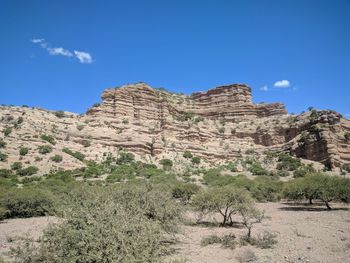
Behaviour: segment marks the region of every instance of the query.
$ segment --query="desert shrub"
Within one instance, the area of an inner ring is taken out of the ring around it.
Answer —
[[[258,223],[261,223],[265,216],[263,211],[260,210],[256,208],[254,203],[251,202],[243,206],[240,206],[238,210],[240,215],[241,215],[242,220],[242,224],[247,230],[246,238],[249,240],[251,239],[251,234],[253,226]]]
[[[61,155],[57,155],[57,154],[53,156],[49,159],[57,163],[62,162],[63,158]]]
[[[85,125],[78,125],[76,126],[77,130],[81,131],[82,130],[85,128]]]
[[[47,154],[51,152],[52,152],[53,149],[52,146],[48,145],[42,145],[38,147],[38,152],[41,154]]]
[[[316,171],[312,165],[313,164],[309,164],[307,165],[302,165],[297,168],[294,172],[293,175],[295,178],[302,177],[303,177],[309,174],[315,173]]]
[[[91,145],[91,141],[87,140],[82,140],[81,144],[85,147],[90,147]]]
[[[135,177],[135,170],[132,166],[125,164],[124,164],[116,167],[112,172],[106,179],[107,181],[112,183],[115,182],[119,182],[126,179],[131,179]]]
[[[180,183],[180,182],[173,186],[171,191],[174,198],[179,199],[184,202],[186,203],[190,200],[192,196],[198,192],[200,188],[199,186],[191,183]]]
[[[190,151],[186,151],[183,153],[183,157],[187,159],[189,159],[193,157],[192,153]]]
[[[350,203],[350,179],[337,176],[328,176],[324,174],[320,173],[309,175],[304,177],[295,179],[287,183],[285,188],[283,192],[285,197],[291,200],[298,200],[307,199],[311,204],[313,199],[319,199],[326,205],[327,209],[331,210],[330,202],[335,201],[346,203]]]
[[[8,155],[4,153],[1,153],[0,151],[0,161],[2,162],[6,162],[8,157]]]
[[[284,153],[283,153],[279,155],[278,160],[277,169],[280,170],[294,171],[300,167],[302,165],[300,159],[293,157],[288,154]]]
[[[45,141],[49,142],[50,144],[54,145],[56,144],[55,139],[53,136],[49,135],[44,135],[43,133],[40,138]]]
[[[248,238],[247,236],[241,238],[240,241],[240,245],[243,246],[249,244],[256,247],[263,249],[268,249],[273,248],[276,243],[277,245],[276,235],[266,231],[262,234],[258,234],[257,238],[253,237]]]
[[[194,197],[192,203],[195,210],[200,212],[204,214],[217,212],[223,217],[221,225],[229,225],[233,223],[232,216],[237,213],[242,206],[249,205],[254,202],[248,191],[244,189],[241,189],[231,185],[229,185],[219,188],[215,187],[199,193]]]
[[[11,165],[11,169],[14,170],[18,170],[22,168],[22,163],[20,162],[15,162]]]
[[[119,153],[119,156],[116,161],[117,164],[125,164],[132,163],[134,160],[135,159],[134,154],[133,154],[129,152],[123,152],[123,151]]]
[[[3,131],[4,136],[7,136],[11,134],[12,132],[12,128],[10,127],[6,127]]]
[[[0,140],[0,148],[5,148],[7,144],[1,137]]]
[[[204,121],[204,118],[199,116],[200,117],[195,117],[193,121],[195,124],[199,124],[197,123]]]
[[[350,141],[350,132],[346,132],[344,135],[344,138],[347,140],[345,141]]]
[[[61,118],[65,117],[65,115],[64,111],[60,110],[58,111],[57,111],[54,113],[56,117]]]
[[[81,161],[83,161],[85,157],[85,155],[77,151],[73,151],[68,148],[63,148],[62,151],[67,154],[68,154]]]
[[[21,217],[25,217],[42,216],[54,213],[54,199],[51,193],[47,191],[40,189],[25,188],[19,189],[12,189],[5,191],[0,194],[0,206],[7,210],[6,218]]]
[[[218,132],[222,134],[225,133],[225,127],[220,127],[218,130]]]
[[[248,169],[253,175],[257,175],[260,176],[264,175],[268,175],[270,173],[265,169],[263,168],[259,162],[256,162],[252,163]]]
[[[224,248],[228,248],[233,249],[235,248],[237,243],[236,240],[236,236],[232,234],[225,235],[221,237],[218,237],[220,236],[213,234],[215,235],[210,235],[203,238],[202,238],[201,242],[201,246],[205,246],[215,244],[222,244],[220,245]]]
[[[173,166],[173,164],[172,160],[168,159],[161,159],[159,162],[163,167],[164,170],[168,170],[172,168],[171,167]]]
[[[228,162],[224,164],[223,167],[224,168],[231,171],[232,172],[236,172],[237,170],[237,166],[232,162]]]
[[[23,117],[19,116],[21,117],[18,117],[17,122],[17,124],[19,124],[23,123],[24,120]]]
[[[164,171],[159,169],[156,167],[149,166],[147,167],[143,167],[140,169],[139,169],[136,171],[138,176],[143,176],[141,177],[149,178],[157,176],[161,176],[164,175]]]
[[[11,170],[2,168],[0,170],[0,177],[5,178],[11,178],[13,176],[13,172]]]
[[[5,208],[0,206],[0,221],[6,219],[7,213],[8,215],[8,210]],[[0,257],[0,262],[2,262],[1,259]]]
[[[61,224],[51,227],[47,230],[37,246],[32,243],[23,246],[16,251],[18,262],[24,263],[49,262],[61,263],[66,262],[124,262],[128,263],[135,262],[159,262],[162,256],[168,252],[167,238],[164,234],[164,231],[158,221],[150,218],[141,211],[145,211],[137,198],[146,201],[149,193],[141,196],[134,192],[135,190],[130,190],[130,195],[123,192],[102,191],[98,188],[90,188],[85,190],[74,191],[70,196],[71,202],[67,207],[65,215],[67,220]],[[118,199],[119,195],[123,196],[123,199]],[[133,202],[125,203],[126,200]]]
[[[192,164],[196,165],[200,163],[201,160],[200,157],[194,156],[194,158],[193,156],[191,160]]]
[[[342,169],[348,172],[350,172],[350,164],[343,164]]]
[[[36,167],[34,166],[30,166],[26,168],[22,168],[17,170],[17,174],[20,176],[30,176],[35,174],[40,170]]]
[[[26,155],[27,153],[28,155],[29,150],[30,149],[26,147],[22,147],[22,145],[19,150],[19,154],[22,156]]]
[[[259,177],[254,180],[254,182],[253,186],[249,189],[252,195],[257,201],[262,202],[272,202],[280,200],[282,195],[283,186],[283,182],[274,179],[270,177],[262,176],[264,177]]]
[[[290,171],[282,170],[278,170],[275,174],[280,177],[286,177],[290,175],[289,172]]]

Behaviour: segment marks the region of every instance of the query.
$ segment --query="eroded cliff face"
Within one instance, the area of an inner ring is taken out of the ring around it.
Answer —
[[[213,120],[223,118],[227,121],[242,121],[250,118],[263,117],[267,117],[277,115],[282,115],[287,113],[283,104],[279,103],[271,104],[253,104],[251,92],[251,88],[243,84],[236,84],[218,87],[205,92],[197,92],[189,96],[174,94],[155,89],[143,83],[138,84],[123,86],[119,88],[109,89],[105,90],[102,95],[102,103],[99,105],[90,109],[87,114],[92,116],[125,117],[140,120],[148,120],[163,121],[170,116],[178,117],[184,114],[191,114]]]
[[[0,163],[1,166],[9,166],[20,158],[26,163],[33,163],[37,166],[52,168],[69,168],[78,167],[84,164],[72,157],[61,152],[64,147],[84,153],[91,160],[101,161],[108,153],[117,154],[122,149],[135,153],[138,158],[144,161],[157,163],[160,158],[170,158],[181,163],[182,153],[187,150],[209,163],[219,163],[243,157],[254,151],[262,155],[268,152],[276,152],[287,151],[299,157],[323,163],[329,167],[334,168],[350,162],[350,145],[344,134],[350,132],[350,121],[333,111],[313,111],[298,115],[287,114],[284,105],[279,103],[269,104],[254,104],[252,100],[251,89],[244,84],[236,84],[219,87],[208,91],[195,93],[190,96],[175,94],[152,88],[143,83],[105,90],[102,95],[102,102],[92,107],[83,115],[68,113],[63,118],[59,118],[49,111],[19,107],[0,107],[0,131],[12,126],[12,133],[6,136],[0,136],[7,144],[6,148],[0,150],[9,155],[7,162]],[[63,163],[53,163],[50,159],[50,155],[38,155],[37,147],[46,143],[40,138],[43,134],[53,136],[56,141],[52,154],[65,154]],[[20,157],[17,151],[21,145],[30,148],[28,155]],[[25,120],[19,125],[14,124],[20,116]]]

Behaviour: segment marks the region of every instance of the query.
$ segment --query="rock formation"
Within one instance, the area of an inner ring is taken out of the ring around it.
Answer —
[[[175,159],[181,156],[181,152],[188,150],[210,163],[218,163],[243,157],[251,152],[261,153],[285,151],[302,158],[320,162],[332,169],[350,162],[350,145],[344,134],[350,133],[350,121],[334,111],[312,111],[299,115],[291,115],[286,112],[284,105],[280,103],[268,104],[253,104],[251,90],[247,85],[237,84],[218,87],[204,92],[197,92],[189,96],[171,93],[161,89],[155,89],[143,83],[105,90],[102,95],[102,102],[93,106],[83,115],[65,113],[65,117],[59,118],[52,112],[36,108],[18,107],[0,107],[0,130],[10,127],[13,131],[6,136],[1,133],[0,138],[7,143],[6,148],[0,150],[10,156],[6,162],[0,162],[0,167],[8,167],[20,158],[25,162],[44,167],[69,168],[78,167],[84,164],[61,151],[64,147],[84,153],[88,159],[100,161],[109,153],[117,154],[120,149],[131,151],[144,161],[155,162],[161,158],[167,157]],[[56,141],[52,154],[64,155],[63,163],[53,163],[50,159],[50,155],[39,155],[36,147],[46,143],[40,138],[43,134],[53,136]],[[19,156],[18,151],[20,146],[29,147],[29,153],[25,156]],[[23,118],[22,124],[15,124],[19,117]]]

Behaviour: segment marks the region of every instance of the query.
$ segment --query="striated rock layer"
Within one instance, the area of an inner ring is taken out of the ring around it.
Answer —
[[[195,115],[215,120],[222,117],[229,121],[238,121],[253,117],[267,117],[275,115],[281,115],[287,113],[283,104],[279,103],[271,104],[253,104],[252,100],[251,89],[249,86],[242,84],[236,84],[218,87],[205,92],[198,92],[194,93],[190,96],[183,96],[175,94],[171,94],[152,88],[143,82],[135,85],[129,85],[118,88],[110,89],[105,90],[102,95],[102,103],[99,105],[90,109],[87,114],[93,116],[124,117],[133,118],[139,120],[149,120],[162,121],[171,115],[172,117],[186,113],[191,113]]]
[[[17,107],[0,107],[0,131],[12,127],[12,132],[5,136],[1,133],[0,138],[6,143],[6,147],[0,150],[9,156],[8,160],[0,163],[0,167],[9,167],[15,161],[21,160],[25,163],[47,168],[69,168],[78,167],[85,164],[61,151],[65,148],[84,153],[87,159],[99,161],[109,154],[118,154],[121,148],[130,151],[144,161],[157,163],[162,158],[171,158],[177,162],[182,162],[181,153],[187,150],[209,163],[220,163],[226,161],[232,161],[254,152],[262,155],[267,152],[278,152],[285,151],[302,158],[320,162],[330,168],[339,167],[350,162],[350,146],[347,134],[350,134],[350,121],[334,111],[312,111],[299,115],[291,115],[287,113],[283,104],[253,104],[251,90],[247,85],[237,84],[223,86],[204,92],[198,92],[189,96],[171,93],[161,89],[155,89],[143,83],[105,90],[102,95],[102,102],[93,106],[83,115],[68,113],[62,119],[49,111],[35,108]],[[56,139],[52,154],[40,155],[37,150],[39,146],[48,143],[41,139],[41,135],[50,135]],[[53,163],[49,158],[54,154],[63,155],[63,163]],[[29,147],[29,153],[25,156],[19,156],[18,149],[21,147]],[[24,120],[19,124],[17,123],[20,116]]]

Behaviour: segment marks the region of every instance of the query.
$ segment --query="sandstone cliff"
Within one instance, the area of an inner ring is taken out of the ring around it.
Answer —
[[[267,152],[276,152],[287,151],[299,157],[323,163],[330,168],[335,168],[350,162],[350,145],[345,134],[350,132],[350,121],[334,111],[311,111],[298,116],[287,114],[284,105],[279,103],[269,104],[254,104],[252,100],[251,89],[244,84],[236,84],[219,87],[205,92],[198,92],[189,96],[170,93],[161,89],[155,89],[143,83],[105,90],[102,95],[102,102],[91,107],[86,114],[80,115],[66,112],[64,117],[58,117],[52,112],[36,108],[16,107],[0,107],[0,130],[13,129],[8,135],[1,134],[0,138],[6,143],[6,147],[0,151],[8,155],[7,161],[0,163],[0,167],[8,167],[15,161],[21,160],[25,163],[35,165],[48,170],[52,168],[72,168],[84,165],[82,162],[62,152],[65,147],[85,154],[87,159],[100,161],[109,153],[116,154],[122,149],[131,151],[144,161],[155,162],[161,158],[166,157],[181,161],[182,152],[188,150],[209,163],[219,163],[223,161],[236,159],[254,152],[262,155]],[[40,138],[42,134],[54,137],[56,142],[52,153],[45,155],[39,154],[37,148],[47,143]],[[64,155],[64,160],[60,163],[53,163],[50,158],[54,153]],[[20,157],[18,151],[21,146],[29,148],[29,154]],[[20,116],[24,121],[18,124]]]

